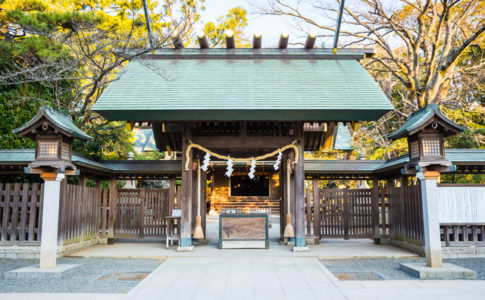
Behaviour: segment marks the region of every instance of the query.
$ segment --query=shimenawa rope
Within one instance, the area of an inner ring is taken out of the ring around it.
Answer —
[[[289,149],[293,149],[295,152],[295,163],[298,163],[299,151],[298,147],[296,145],[297,141],[296,140],[289,144],[272,152],[259,156],[255,157],[243,158],[238,158],[230,157],[235,162],[250,162],[254,159],[256,161],[263,160],[272,157],[276,155],[280,152],[282,152]],[[195,148],[210,154],[212,156],[222,160],[228,160],[229,156],[222,155],[214,152],[198,144],[192,143],[192,141],[189,141],[189,145],[186,150],[185,155],[186,156],[185,171],[189,171],[190,151]]]

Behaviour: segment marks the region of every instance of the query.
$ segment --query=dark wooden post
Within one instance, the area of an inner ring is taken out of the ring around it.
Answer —
[[[373,184],[371,198],[371,202],[372,218],[373,228],[374,244],[380,244],[380,231],[379,210],[379,199],[378,184],[378,180],[377,178],[373,178]]]
[[[112,178],[111,180],[110,178],[109,191],[109,208],[108,229],[108,243],[111,243],[113,238],[114,238],[115,222],[116,219],[117,193],[116,179]]]
[[[320,214],[320,192],[319,188],[318,183],[319,182],[318,177],[313,177],[313,202],[314,216],[313,214],[314,222],[314,227],[315,243],[318,244],[321,237],[321,233]]]
[[[207,197],[207,173],[202,170],[201,171],[201,198],[200,211],[203,233],[204,231],[204,237],[206,237],[207,239],[206,232],[206,221]]]
[[[281,162],[279,170],[280,192],[281,197],[280,208],[280,239],[283,243],[284,239],[284,231],[286,224],[286,219],[285,217],[287,213],[287,201],[288,203],[287,194],[287,188],[286,169],[286,165],[288,157],[287,153],[283,153]]]
[[[295,206],[295,248],[302,248],[306,247],[305,230],[305,210],[304,203],[305,199],[304,190],[304,146],[303,123],[297,122],[295,130],[295,137],[298,141],[297,145],[299,152],[298,163],[295,165],[294,172]]]
[[[189,145],[189,141],[191,138],[191,123],[184,123],[184,129],[182,139],[182,188],[180,206],[182,212],[181,219],[181,233],[178,251],[192,250],[192,202],[192,187],[193,183],[192,176],[193,178],[192,163],[192,153],[190,153],[188,161],[188,171],[185,167],[187,162],[186,152]]]

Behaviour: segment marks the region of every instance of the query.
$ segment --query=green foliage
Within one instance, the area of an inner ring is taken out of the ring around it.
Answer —
[[[244,38],[243,31],[247,24],[246,10],[241,7],[235,7],[229,11],[226,15],[222,16],[218,19],[216,23],[210,22],[206,23],[204,28],[204,32],[207,36],[212,47],[222,47],[225,43],[225,30],[229,29],[233,31],[236,39],[236,47],[248,47],[249,45],[248,40]]]

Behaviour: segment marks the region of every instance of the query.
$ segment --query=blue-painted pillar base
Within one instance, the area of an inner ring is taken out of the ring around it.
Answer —
[[[299,237],[295,238],[295,247],[306,247],[306,238],[297,238]]]
[[[295,243],[295,237],[290,237],[288,241],[291,243]]]
[[[180,245],[178,246],[183,247],[191,247],[192,245],[192,238],[180,238]]]

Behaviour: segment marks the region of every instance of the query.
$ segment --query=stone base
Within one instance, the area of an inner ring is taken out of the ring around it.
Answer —
[[[178,252],[192,252],[194,248],[194,246],[184,247],[178,246],[176,250]]]
[[[17,269],[5,273],[5,278],[12,279],[18,278],[25,279],[34,279],[38,278],[39,279],[60,278],[64,273],[80,266],[80,264],[59,264],[53,269],[40,269],[39,266],[30,266]]]
[[[476,279],[476,272],[472,270],[455,265],[446,263],[445,262],[441,268],[433,268],[429,267],[424,263],[400,263],[400,269],[418,278],[423,279],[437,279],[441,280],[460,279]]]
[[[292,249],[293,252],[307,252],[311,250],[307,247],[300,247],[294,246]]]

